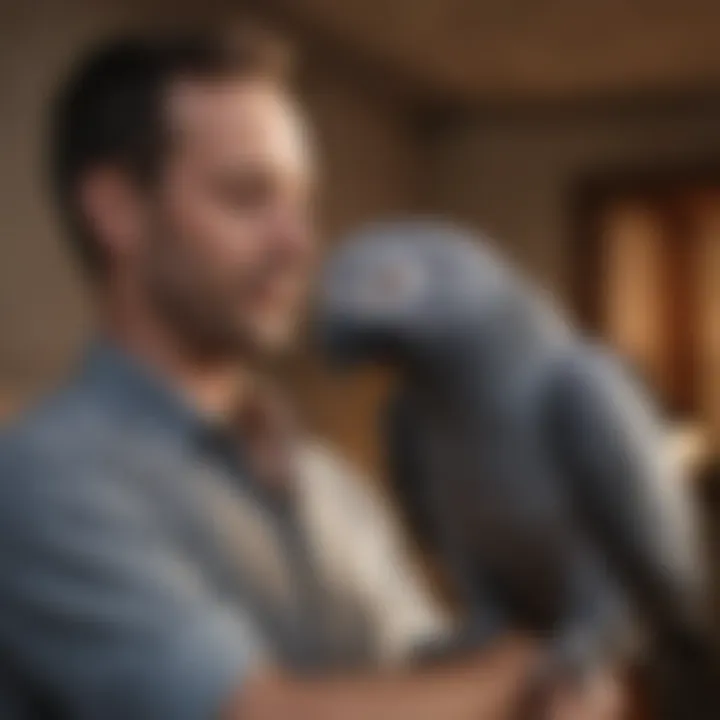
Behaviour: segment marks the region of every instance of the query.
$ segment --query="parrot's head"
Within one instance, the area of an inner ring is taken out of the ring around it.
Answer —
[[[317,306],[317,327],[322,349],[331,360],[352,365],[367,361],[406,364],[441,348],[455,348],[481,325],[483,316],[491,313],[509,285],[505,268],[489,249],[482,237],[440,222],[397,221],[371,226],[355,234],[340,244],[327,263],[321,281]]]

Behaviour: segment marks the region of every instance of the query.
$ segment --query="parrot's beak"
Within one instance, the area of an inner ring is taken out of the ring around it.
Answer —
[[[337,277],[329,274],[320,285],[313,311],[314,340],[322,356],[335,368],[353,368],[362,364],[384,364],[391,363],[400,340],[400,334],[393,319],[392,307],[388,309],[373,296],[371,284],[364,285],[356,284],[350,287],[340,282]]]
[[[322,357],[335,368],[347,368],[360,364],[368,355],[367,349],[364,345],[361,333],[357,332],[347,320],[341,320],[327,313],[321,313],[315,323],[315,336],[316,344]]]
[[[391,333],[380,327],[368,327],[358,319],[350,316],[346,313],[334,313],[321,310],[315,317],[314,329],[315,343],[322,357],[335,369],[350,369],[367,364],[393,364],[395,342]]]

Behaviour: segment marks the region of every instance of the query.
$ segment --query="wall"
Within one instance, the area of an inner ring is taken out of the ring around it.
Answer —
[[[80,348],[89,328],[89,310],[81,279],[59,238],[43,187],[42,146],[44,109],[55,82],[81,46],[119,27],[163,21],[171,7],[175,19],[183,15],[178,4],[163,0],[148,2],[112,0],[35,0],[25,3],[0,0],[0,96],[4,99],[0,119],[0,213],[2,232],[0,239],[0,413],[27,400],[62,373]],[[323,216],[328,238],[366,219],[412,210],[416,204],[415,140],[404,108],[366,84],[345,75],[311,56],[304,70],[303,84],[323,155]],[[301,402],[315,425],[366,458],[368,433],[357,430],[369,392],[367,384],[341,382],[328,394],[328,381],[312,361],[305,357],[298,361],[292,374],[301,390]],[[208,2],[202,4],[203,15],[208,15]]]
[[[484,229],[499,238],[508,251],[567,300],[572,272],[569,257],[571,197],[575,181],[584,174],[607,167],[703,161],[720,156],[720,107],[711,103],[592,105],[467,111],[421,134],[411,111],[366,76],[361,77],[319,55],[312,46],[302,82],[323,155],[323,212],[325,236],[330,239],[363,220],[421,209],[441,212]],[[0,0],[0,92],[4,101],[0,121],[0,219],[0,409],[22,403],[62,373],[79,349],[89,327],[89,310],[80,277],[57,235],[53,216],[43,192],[41,144],[44,106],[55,82],[77,50],[97,36],[124,25],[164,22],[169,14],[178,19],[189,15],[180,2],[127,0],[35,0],[25,3]],[[378,465],[372,434],[372,414],[383,383],[377,376],[351,381],[328,377],[307,353],[295,360],[290,373],[303,411],[313,426],[342,444],[356,458],[370,467]],[[224,4],[223,0],[205,0],[202,15]]]
[[[107,28],[127,21],[122,4],[73,0],[62,5],[51,0],[40,0],[32,3],[3,2],[0,6],[0,95],[4,100],[0,118],[0,156],[3,162],[0,177],[0,213],[2,232],[0,236],[0,395],[6,405],[12,405],[54,375],[67,360],[80,340],[88,319],[81,282],[56,236],[52,214],[44,194],[42,164],[43,110],[60,68],[65,66],[73,50]]]
[[[483,112],[479,110],[445,126],[435,134],[432,161],[436,210],[478,227],[497,237],[510,253],[567,301],[570,297],[572,272],[569,245],[572,240],[573,193],[577,180],[589,173],[611,169],[698,163],[704,165],[720,157],[720,106],[713,102],[685,100],[681,103],[629,104],[605,104]]]
[[[312,68],[304,87],[309,109],[313,118],[323,160],[323,176],[321,180],[321,204],[326,244],[363,222],[389,216],[404,215],[419,209],[421,189],[418,182],[421,168],[418,139],[409,116],[394,100],[354,86],[320,68]],[[384,392],[384,379],[374,372],[345,378],[323,371],[310,353],[296,359],[291,369],[295,392],[306,420],[313,429],[341,446],[350,457],[374,473],[380,464],[373,430],[377,405]]]

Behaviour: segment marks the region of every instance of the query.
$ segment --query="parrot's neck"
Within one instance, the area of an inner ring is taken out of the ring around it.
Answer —
[[[441,341],[435,342],[411,355],[405,365],[405,373],[415,385],[421,385],[431,392],[461,399],[476,395],[486,397],[518,384],[525,377],[548,360],[564,353],[577,339],[560,328],[530,323],[526,327],[500,325],[492,327],[465,328],[462,333],[450,333]]]

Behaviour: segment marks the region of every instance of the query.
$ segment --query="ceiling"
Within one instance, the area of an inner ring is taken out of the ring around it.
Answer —
[[[467,100],[559,98],[582,95],[708,90],[720,85],[720,2],[714,0],[505,0],[274,0],[274,4],[304,27],[376,65],[432,91]]]

